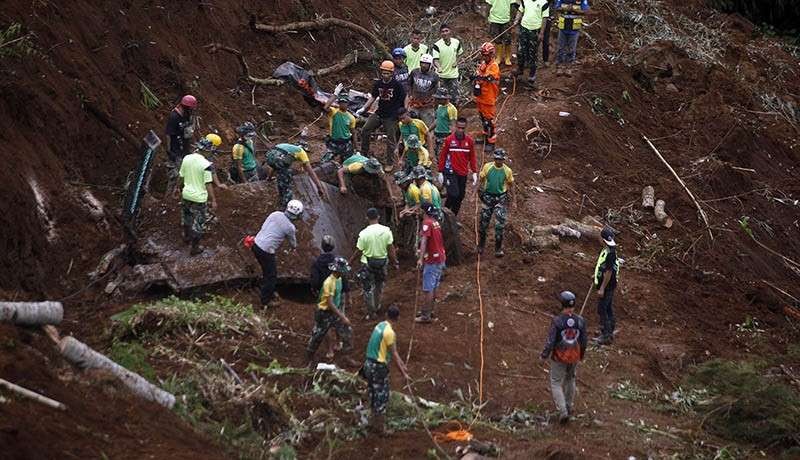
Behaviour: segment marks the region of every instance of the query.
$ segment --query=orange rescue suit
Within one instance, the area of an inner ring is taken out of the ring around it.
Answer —
[[[481,62],[477,70],[477,74],[476,85],[480,87],[480,94],[474,97],[478,110],[483,117],[487,119],[494,119],[496,112],[496,102],[500,92],[499,79],[500,81],[500,71],[498,63],[493,59],[488,62]],[[491,82],[482,77],[491,77]]]

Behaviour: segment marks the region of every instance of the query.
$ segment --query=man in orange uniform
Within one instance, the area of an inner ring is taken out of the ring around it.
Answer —
[[[479,64],[475,78],[474,89],[475,102],[478,110],[485,134],[484,143],[494,144],[496,139],[495,128],[496,103],[500,90],[499,86],[500,74],[499,64],[494,60],[495,52],[495,47],[492,43],[488,42],[482,45],[480,50],[483,61]]]

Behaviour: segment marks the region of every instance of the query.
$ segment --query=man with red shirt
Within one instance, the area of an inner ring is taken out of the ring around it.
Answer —
[[[446,260],[446,256],[441,226],[437,218],[440,212],[432,203],[424,202],[421,207],[425,212],[421,226],[419,254],[417,268],[423,270],[422,279],[422,287],[424,294],[422,309],[415,321],[421,323],[430,323],[434,315],[433,310],[436,290],[440,282],[442,273]]]
[[[457,119],[455,132],[445,139],[438,159],[439,182],[444,184],[447,194],[445,206],[457,215],[466,192],[467,175],[472,172],[473,187],[477,182],[477,162],[473,138],[466,134],[467,119],[462,117]]]

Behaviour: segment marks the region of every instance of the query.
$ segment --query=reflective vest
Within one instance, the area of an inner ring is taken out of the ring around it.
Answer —
[[[604,247],[599,256],[596,265],[593,278],[594,280],[595,286],[600,286],[602,282],[602,277],[601,268],[605,262],[608,255],[608,248]],[[614,265],[613,269],[617,278],[617,281],[619,281],[619,267],[620,269],[619,259],[617,258]]]

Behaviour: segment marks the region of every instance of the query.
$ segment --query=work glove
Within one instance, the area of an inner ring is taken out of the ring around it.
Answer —
[[[444,182],[444,178],[442,173],[440,172],[437,177],[439,183],[443,184]]]
[[[345,86],[341,83],[340,83],[335,87],[334,94],[334,95],[338,96],[344,87]]]
[[[472,172],[472,185],[475,186],[476,186],[478,181],[478,177],[477,173]]]

